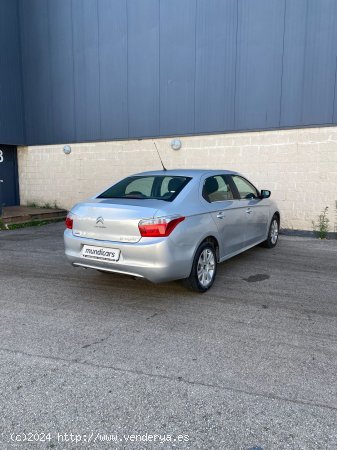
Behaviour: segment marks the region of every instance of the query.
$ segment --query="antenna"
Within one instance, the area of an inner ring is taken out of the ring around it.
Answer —
[[[164,165],[158,149],[156,144],[154,140],[153,141],[154,145],[158,154],[160,161],[164,171],[168,171],[167,170]]]

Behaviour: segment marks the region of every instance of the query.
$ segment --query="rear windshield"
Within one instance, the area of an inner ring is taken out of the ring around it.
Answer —
[[[157,199],[172,202],[192,178],[188,177],[178,176],[155,176],[133,176],[126,178],[114,185],[98,196],[98,198],[118,198],[141,199]]]

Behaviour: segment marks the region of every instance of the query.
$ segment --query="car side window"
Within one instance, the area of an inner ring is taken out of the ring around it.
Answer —
[[[204,199],[210,203],[229,200],[233,200],[233,194],[229,185],[223,176],[218,175],[216,176],[209,177],[205,179],[202,194]]]
[[[249,182],[245,179],[240,176],[236,175],[232,175],[232,179],[239,193],[240,199],[251,199],[258,198],[259,194],[256,188]]]

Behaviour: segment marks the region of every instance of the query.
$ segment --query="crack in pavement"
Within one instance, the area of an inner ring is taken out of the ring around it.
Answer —
[[[199,386],[244,394],[253,397],[261,397],[270,400],[277,400],[305,406],[312,406],[330,410],[333,411],[337,411],[337,405],[336,407],[316,402],[294,399],[277,395],[265,393],[251,392],[243,389],[222,385],[188,380],[180,376],[176,377],[167,375],[150,373],[134,369],[125,369],[114,366],[95,363],[87,361],[81,361],[77,359],[69,359],[56,356],[49,356],[33,354],[19,350],[14,350],[0,347],[0,351],[23,356],[54,361],[66,362],[68,366],[75,365],[80,365],[116,371],[116,372],[127,373],[172,381],[178,381],[190,385]]]
[[[111,337],[114,331],[113,329],[111,332],[106,335],[106,336],[101,338],[96,341],[94,341],[88,344],[83,345],[81,348],[88,348],[92,346],[93,345],[99,344],[106,341],[107,340]]]

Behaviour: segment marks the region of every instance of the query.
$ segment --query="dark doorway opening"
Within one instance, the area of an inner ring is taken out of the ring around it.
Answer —
[[[16,146],[4,145],[0,145],[0,200],[1,206],[13,206],[19,204],[19,194],[18,175],[17,154],[17,150]]]

